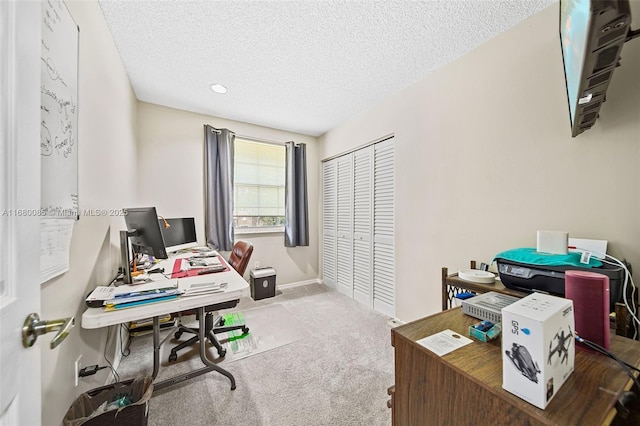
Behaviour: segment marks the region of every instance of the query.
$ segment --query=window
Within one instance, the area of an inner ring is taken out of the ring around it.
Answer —
[[[234,152],[234,229],[251,228],[268,228],[284,226],[285,186],[285,168],[286,150],[284,145],[269,144],[236,138]]]

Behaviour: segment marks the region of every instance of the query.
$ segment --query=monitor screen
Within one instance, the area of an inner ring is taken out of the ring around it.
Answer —
[[[123,209],[125,214],[125,221],[129,235],[129,239],[133,251],[137,254],[146,254],[161,259],[167,259],[168,257],[160,225],[158,222],[158,216],[155,207],[145,207],[143,208],[131,208]]]
[[[562,50],[566,82],[567,95],[569,100],[570,116],[572,126],[574,126],[584,62],[585,50],[587,47],[587,38],[590,22],[591,9],[589,0],[562,0],[560,8],[560,29]]]
[[[176,218],[158,219],[163,236],[167,252],[173,252],[184,249],[197,247],[197,243],[195,223],[195,219],[191,217],[189,218]],[[170,227],[166,227],[165,223]]]

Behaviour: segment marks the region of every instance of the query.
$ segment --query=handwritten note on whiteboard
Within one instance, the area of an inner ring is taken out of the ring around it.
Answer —
[[[42,2],[41,81],[41,207],[47,211],[47,216],[64,217],[77,217],[78,203],[78,57],[79,31],[63,0],[46,0]]]
[[[74,222],[78,217],[78,76],[79,30],[63,0],[45,0],[40,3],[42,8],[41,69],[41,125],[40,129],[41,157],[41,223],[40,271],[41,283],[67,271],[69,267],[69,253]]]

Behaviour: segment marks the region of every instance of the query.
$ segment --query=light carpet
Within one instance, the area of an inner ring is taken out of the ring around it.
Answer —
[[[241,311],[246,324],[250,330],[247,335],[233,339],[228,339],[225,334],[217,335],[221,344],[228,350],[224,361],[231,362],[298,341],[308,336],[308,332],[298,324],[296,318],[280,303]],[[242,331],[237,331],[232,334],[242,335]]]
[[[244,426],[319,425],[391,425],[391,412],[385,405],[388,399],[387,388],[393,384],[393,349],[390,344],[390,327],[387,323],[388,317],[376,312],[337,292],[317,283],[283,290],[276,297],[257,301],[244,297],[235,309],[245,313],[248,327],[258,335],[261,329],[268,335],[279,336],[277,323],[268,319],[250,319],[252,308],[280,305],[294,318],[294,323],[305,332],[298,340],[236,360],[226,358],[219,363],[236,377],[237,389],[231,392],[228,378],[213,372],[165,389],[156,393],[150,402],[149,426],[179,425],[240,425]],[[151,342],[149,337],[147,347],[136,338],[132,343],[132,354],[121,362],[118,371],[123,379],[140,374],[151,374]],[[163,353],[163,363],[158,380],[202,366],[195,349],[185,356],[186,361],[167,364],[168,348]],[[209,352],[214,358],[215,349]]]

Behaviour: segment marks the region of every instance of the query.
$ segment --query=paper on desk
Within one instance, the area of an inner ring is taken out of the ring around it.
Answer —
[[[116,287],[98,286],[87,296],[86,301],[102,301],[107,300],[112,298]]]
[[[473,342],[472,340],[451,330],[448,329],[424,338],[416,342],[440,356],[442,356]]]
[[[178,280],[163,280],[161,281],[154,281],[141,284],[131,285],[122,285],[117,287],[113,286],[97,286],[87,298],[87,301],[102,301],[111,299],[115,297],[127,294],[148,292],[157,290],[178,289]]]
[[[137,293],[158,290],[174,289],[178,288],[178,279],[161,279],[163,280],[144,282],[146,283],[127,285],[123,285],[115,287],[115,291],[114,295],[118,295],[132,293]]]
[[[226,282],[217,283],[213,282],[209,282],[207,283],[195,283],[190,285],[188,289],[184,292],[184,296],[189,296],[198,295],[217,292],[221,292],[225,290],[227,286]]]

